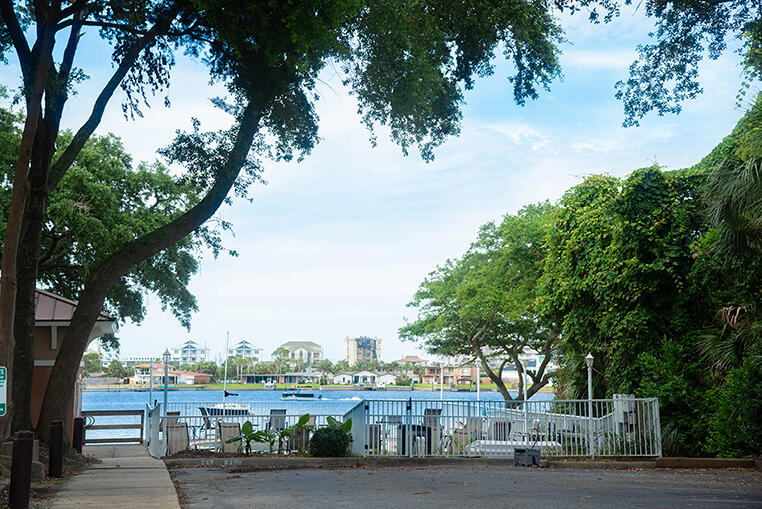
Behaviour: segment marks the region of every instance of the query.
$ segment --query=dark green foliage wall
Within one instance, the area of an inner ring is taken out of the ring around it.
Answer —
[[[761,228],[759,163],[762,158],[762,104],[757,104],[739,123],[737,128],[708,156],[693,168],[666,172],[657,167],[639,169],[621,180],[608,176],[593,176],[568,191],[561,201],[554,228],[550,234],[540,300],[544,314],[561,325],[560,350],[562,366],[558,388],[562,397],[586,397],[586,374],[583,357],[589,351],[595,356],[594,387],[596,398],[623,392],[660,399],[665,454],[735,456],[762,453],[762,345],[762,253],[757,236]]]

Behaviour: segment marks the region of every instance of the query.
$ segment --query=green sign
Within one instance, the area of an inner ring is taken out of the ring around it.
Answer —
[[[6,412],[7,394],[7,371],[6,367],[0,366],[0,416],[5,416]]]

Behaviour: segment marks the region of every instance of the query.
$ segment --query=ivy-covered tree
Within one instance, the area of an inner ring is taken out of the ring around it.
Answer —
[[[488,223],[481,228],[477,239],[461,259],[449,260],[430,274],[421,284],[409,306],[417,310],[417,318],[400,329],[402,339],[420,342],[430,354],[449,356],[467,356],[480,363],[484,371],[497,386],[506,401],[513,399],[501,375],[506,365],[513,365],[520,375],[518,399],[522,399],[525,391],[529,398],[549,382],[554,373],[548,367],[557,346],[558,334],[553,323],[540,317],[536,308],[538,280],[542,276],[546,239],[554,214],[554,207],[546,203],[522,208],[516,215],[506,215],[501,224]],[[544,356],[536,369],[527,372],[531,385],[525,389],[522,357],[527,349]]]

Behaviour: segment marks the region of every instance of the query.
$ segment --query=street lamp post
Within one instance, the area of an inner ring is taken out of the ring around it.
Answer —
[[[524,431],[526,439],[526,445],[529,446],[529,434],[528,419],[527,396],[527,378],[526,374],[528,366],[529,359],[525,356],[519,359],[522,369],[521,378],[522,376],[523,398],[524,422]]]
[[[593,458],[595,457],[595,453],[593,443],[593,435],[592,431],[593,421],[592,407],[593,405],[592,370],[594,358],[589,352],[585,358],[585,362],[587,367],[588,395],[588,415],[589,419],[588,432],[588,440],[591,456]]]
[[[443,400],[443,389],[444,369],[444,362],[440,362],[440,400]]]
[[[170,353],[167,348],[163,354],[164,368],[164,387],[163,410],[163,420],[162,418],[163,426],[164,448],[164,455],[166,455],[168,451],[167,428],[167,410],[168,388],[168,365],[170,358]]]

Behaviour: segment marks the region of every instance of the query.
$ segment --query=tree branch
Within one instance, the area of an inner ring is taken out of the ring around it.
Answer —
[[[55,188],[101,121],[105,109],[114,92],[137,59],[141,51],[151,43],[159,35],[166,31],[174,18],[179,14],[181,7],[177,4],[173,4],[166,16],[157,21],[155,25],[136,43],[127,52],[116,70],[99,95],[95,102],[90,116],[77,132],[62,154],[52,166],[50,171],[49,186],[51,190]]]
[[[31,56],[31,51],[24,35],[23,30],[20,25],[11,0],[0,0],[0,11],[11,38],[19,60],[25,85],[25,86],[30,87],[32,81]]]

